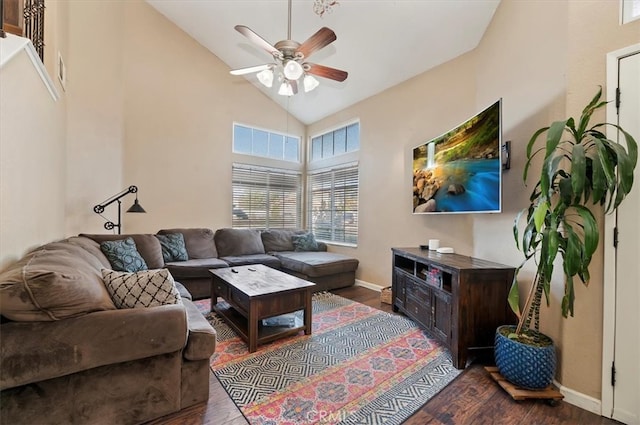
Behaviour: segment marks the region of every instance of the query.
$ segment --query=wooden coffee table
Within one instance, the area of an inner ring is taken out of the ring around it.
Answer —
[[[226,268],[212,269],[211,308],[225,320],[249,346],[249,352],[255,352],[258,345],[267,343],[280,338],[297,334],[303,329],[306,335],[312,334],[312,294],[315,284],[266,266],[259,264]],[[261,320],[304,309],[304,320],[302,326],[262,326]],[[227,303],[217,304],[218,297],[223,298]]]

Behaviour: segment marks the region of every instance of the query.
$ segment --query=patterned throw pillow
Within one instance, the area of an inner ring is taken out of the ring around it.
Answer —
[[[152,270],[148,270],[131,273],[103,269],[102,274],[105,285],[114,303],[117,308],[134,308],[160,306],[161,305],[181,303],[181,297],[175,285],[173,277],[167,269]]]
[[[181,233],[170,233],[166,234],[155,234],[161,244],[163,259],[165,263],[177,261],[184,261],[188,260],[188,256],[183,234]]]
[[[128,272],[134,272],[148,269],[147,265],[145,261],[137,250],[135,242],[130,236],[122,240],[106,241],[103,242],[99,245],[102,251],[108,259],[113,270]]]
[[[295,251],[318,251],[318,245],[313,234],[311,233],[303,233],[305,234],[292,235],[292,241]]]

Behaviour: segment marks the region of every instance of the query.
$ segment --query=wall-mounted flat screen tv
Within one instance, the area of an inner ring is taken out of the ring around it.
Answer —
[[[492,213],[501,212],[502,173],[501,150],[502,145],[501,99],[444,134],[413,148],[413,214],[460,213]]]

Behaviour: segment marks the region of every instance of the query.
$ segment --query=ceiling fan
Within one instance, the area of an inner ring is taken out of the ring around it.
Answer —
[[[272,45],[245,25],[237,25],[233,27],[257,46],[265,50],[273,56],[275,62],[260,65],[237,69],[230,71],[231,75],[243,75],[256,72],[258,80],[267,87],[272,87],[275,73],[281,83],[278,94],[290,96],[298,93],[298,80],[304,75],[303,84],[305,92],[311,91],[320,84],[312,75],[343,82],[347,77],[348,72],[337,69],[305,61],[313,53],[325,47],[337,39],[335,33],[327,27],[323,27],[301,44],[291,39],[291,8],[292,0],[288,0],[288,27],[287,38]]]

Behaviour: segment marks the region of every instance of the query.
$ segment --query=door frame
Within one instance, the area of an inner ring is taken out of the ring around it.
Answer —
[[[603,301],[603,328],[602,369],[601,415],[608,418],[612,418],[614,403],[613,396],[614,392],[611,383],[611,366],[614,359],[616,287],[615,283],[616,273],[615,249],[613,245],[613,237],[616,220],[615,214],[606,214],[604,221],[604,268]],[[618,84],[618,71],[620,59],[640,52],[640,43],[608,53],[606,57],[606,100],[610,101],[606,108],[606,122],[617,123],[617,114],[615,101]],[[607,130],[607,137],[613,141],[617,138],[617,130],[609,126]]]

